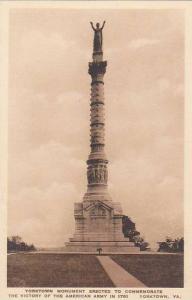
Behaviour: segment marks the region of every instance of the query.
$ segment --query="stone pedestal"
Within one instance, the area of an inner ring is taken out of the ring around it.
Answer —
[[[106,71],[107,62],[103,60],[102,43],[102,34],[99,33],[97,28],[97,34],[94,38],[93,61],[89,63],[89,67],[88,71],[91,76],[91,89],[90,110],[91,114],[90,131],[90,146],[91,150],[87,162],[87,180],[88,182],[87,191],[81,203],[75,203],[74,215],[75,219],[75,231],[74,235],[66,245],[66,251],[77,252],[96,252],[98,248],[102,248],[103,252],[123,252],[125,253],[138,251],[138,248],[131,243],[128,238],[124,238],[122,231],[122,212],[120,204],[112,201],[107,189],[108,173],[107,167],[108,161],[106,157],[104,149],[105,143],[104,139],[105,133],[104,104],[104,83],[103,79]]]
[[[123,253],[138,252],[138,248],[134,246],[134,243],[130,242],[128,238],[124,238],[122,231],[122,215],[120,205],[119,203],[115,203],[111,201],[106,202],[98,200],[92,201],[85,201],[81,203],[75,203],[75,234],[66,245],[65,251],[72,252],[91,252],[96,253],[98,248],[102,248],[102,253]]]

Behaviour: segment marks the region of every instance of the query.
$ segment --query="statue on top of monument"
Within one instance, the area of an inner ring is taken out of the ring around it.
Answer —
[[[99,23],[96,23],[96,27],[94,27],[93,22],[90,22],[91,26],[94,31],[94,36],[93,51],[96,52],[102,52],[102,44],[103,40],[102,35],[102,31],[104,27],[105,23],[105,21],[104,21],[102,26],[101,28]]]

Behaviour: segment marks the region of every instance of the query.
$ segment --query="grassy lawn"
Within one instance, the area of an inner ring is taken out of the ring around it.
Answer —
[[[107,275],[95,256],[93,255],[65,254],[43,254],[39,253],[35,254],[21,254],[8,255],[8,268],[7,283],[8,287],[113,287],[113,284]]]
[[[140,280],[149,287],[183,287],[183,266],[184,264],[183,259],[183,255],[169,255],[171,254],[161,255],[155,254],[153,255],[149,254],[145,254],[139,255],[135,254],[133,255],[111,255],[110,257],[117,263],[121,266],[131,274]]]
[[[44,253],[28,254],[19,253],[8,256],[8,274],[7,283],[8,287],[113,287],[114,285],[98,261],[95,255],[67,254],[42,254]],[[109,255],[113,260],[134,276],[140,280],[149,287],[183,287],[183,255],[172,255],[168,254],[164,255],[152,254],[133,254],[131,255],[127,254],[119,255]]]

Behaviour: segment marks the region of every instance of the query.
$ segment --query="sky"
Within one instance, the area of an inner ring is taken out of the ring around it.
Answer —
[[[88,73],[88,63],[92,57],[93,33],[89,22],[107,22],[103,31],[104,57],[108,63],[105,79],[106,152],[108,160],[109,180],[108,187],[113,200],[121,203],[124,214],[129,216],[136,223],[136,227],[143,237],[153,245],[169,236],[174,238],[183,236],[183,152],[184,110],[184,15],[182,10],[137,9],[117,10],[102,9],[98,10],[79,9],[29,8],[27,9],[12,9],[10,13],[9,42],[9,129],[8,174],[9,178],[8,193],[8,235],[19,235],[26,241],[40,247],[60,247],[74,234],[74,223],[73,210],[75,202],[81,202],[87,188],[86,169],[86,162],[89,152],[89,121],[90,77]]]

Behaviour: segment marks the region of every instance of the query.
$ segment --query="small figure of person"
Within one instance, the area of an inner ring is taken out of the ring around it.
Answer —
[[[94,52],[102,52],[102,42],[103,40],[102,35],[102,31],[104,27],[105,23],[105,21],[104,21],[102,26],[100,29],[100,24],[98,23],[96,23],[96,27],[94,27],[93,22],[90,22],[91,26],[94,31],[94,39],[93,48]]]

